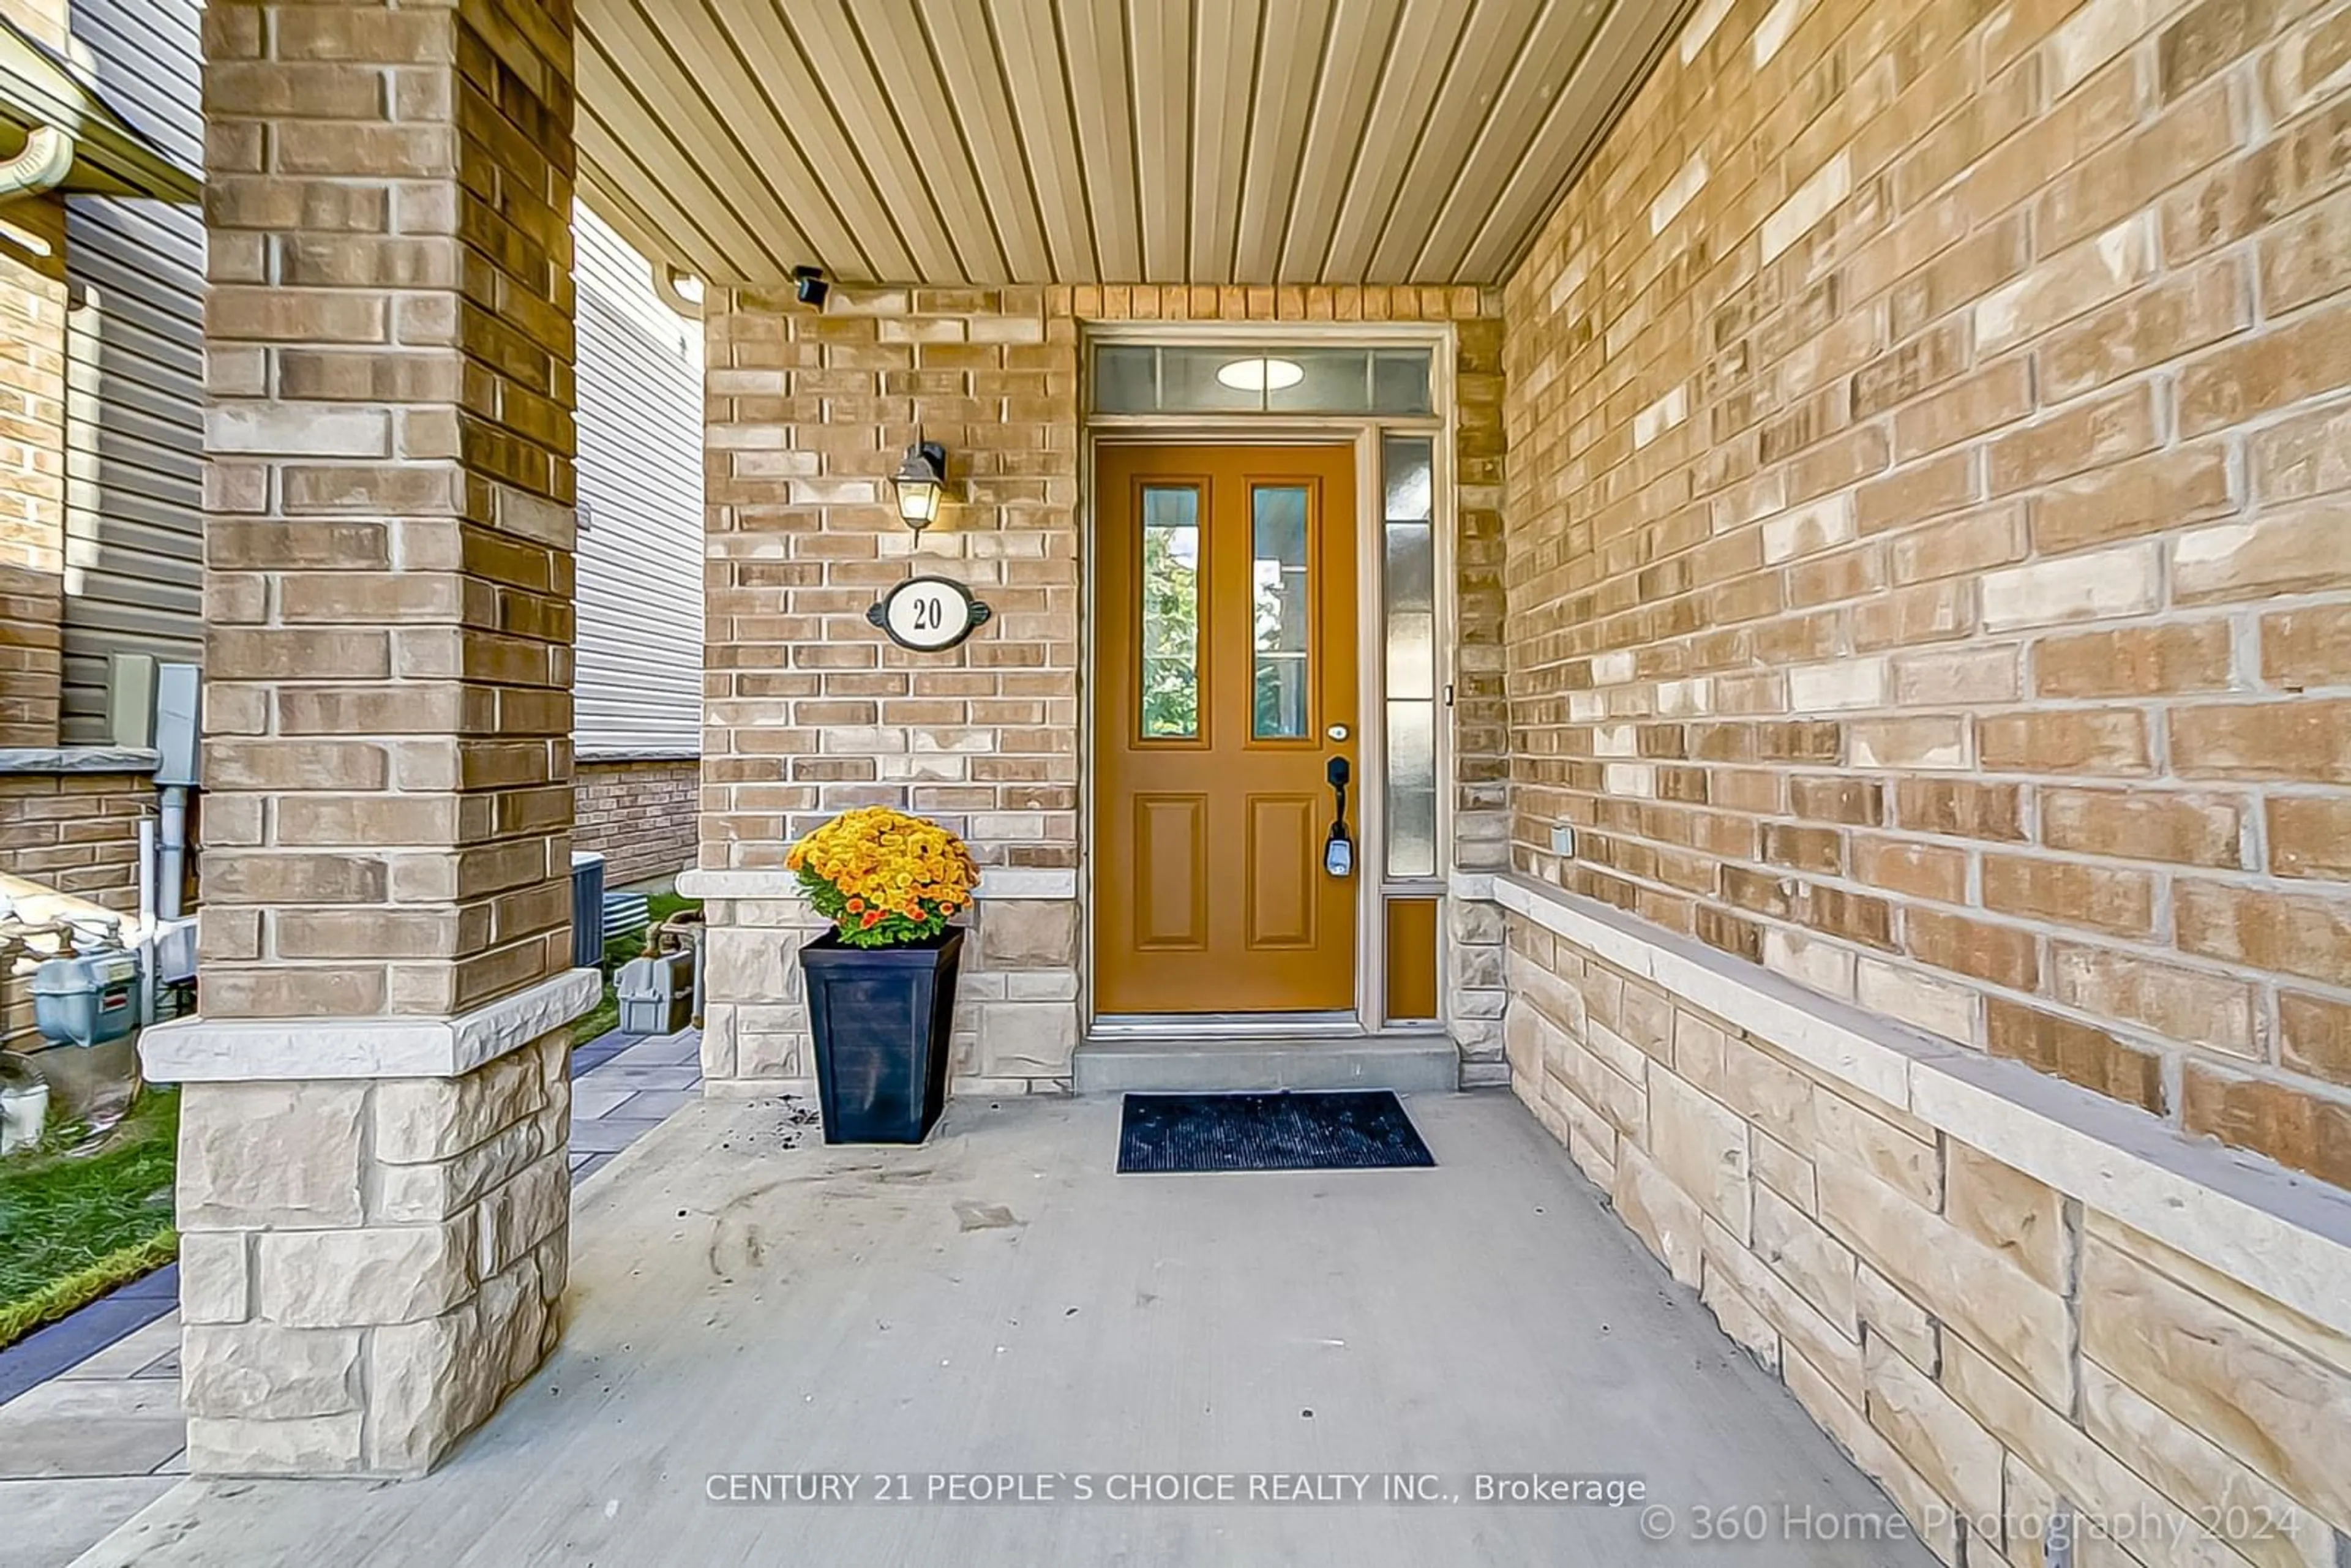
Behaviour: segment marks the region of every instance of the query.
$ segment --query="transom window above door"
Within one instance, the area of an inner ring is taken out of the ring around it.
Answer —
[[[1107,342],[1095,345],[1090,378],[1093,412],[1107,414],[1249,413],[1421,416],[1431,413],[1430,350],[1411,344],[1365,347],[1285,347],[1259,344],[1171,346]]]

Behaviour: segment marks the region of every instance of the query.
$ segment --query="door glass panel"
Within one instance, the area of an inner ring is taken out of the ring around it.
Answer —
[[[1397,878],[1432,876],[1436,873],[1437,791],[1435,769],[1435,704],[1424,701],[1392,701],[1387,704],[1387,875]]]
[[[1425,350],[1401,351],[1380,350],[1374,354],[1372,407],[1380,413],[1395,414],[1425,414],[1431,411],[1430,379],[1430,357]]]
[[[1426,437],[1388,436],[1383,443],[1384,494],[1383,608],[1388,743],[1386,757],[1386,873],[1392,877],[1433,877],[1437,869],[1436,697],[1437,670],[1431,468],[1434,445]]]
[[[1269,379],[1267,406],[1275,411],[1338,413],[1367,412],[1374,406],[1369,371],[1373,356],[1362,350],[1292,350],[1282,352],[1279,362],[1296,366],[1297,380],[1283,385],[1290,378]]]
[[[1252,487],[1254,660],[1252,734],[1258,738],[1303,738],[1309,736],[1311,680],[1308,530],[1309,496],[1305,486],[1260,486]]]
[[[1158,357],[1155,350],[1146,347],[1104,344],[1095,352],[1092,387],[1096,410],[1107,413],[1153,413],[1158,403]]]
[[[1200,575],[1199,495],[1196,486],[1146,486],[1144,490],[1140,623],[1142,633],[1140,713],[1142,736],[1146,738],[1196,738],[1198,735]]]
[[[1431,413],[1432,356],[1426,347],[1339,348],[1271,344],[1164,346],[1107,343],[1095,346],[1087,384],[1095,412],[1105,413],[1275,412],[1422,416]]]
[[[1260,367],[1259,359],[1228,350],[1195,349],[1160,349],[1160,411],[1258,412],[1264,408],[1264,382],[1269,373],[1280,380],[1280,368],[1250,377],[1228,370],[1228,366]]]
[[[1429,481],[1431,444],[1427,439],[1390,437],[1384,443],[1385,507],[1384,520],[1383,600],[1387,695],[1392,698],[1434,699],[1436,668],[1434,557]]]

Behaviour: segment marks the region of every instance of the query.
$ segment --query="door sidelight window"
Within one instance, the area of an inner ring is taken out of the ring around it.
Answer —
[[[1392,878],[1432,877],[1437,873],[1437,787],[1436,774],[1437,670],[1432,494],[1432,442],[1426,436],[1390,435],[1383,441],[1384,508],[1383,607],[1387,737],[1385,794],[1386,874]]]
[[[1259,485],[1251,488],[1253,554],[1253,737],[1259,739],[1301,739],[1311,735],[1312,677],[1310,638],[1311,601],[1309,535],[1310,495],[1304,486]]]
[[[1138,705],[1141,735],[1144,739],[1192,739],[1199,737],[1202,554],[1199,489],[1194,486],[1148,486],[1143,487],[1140,588],[1141,685]]]

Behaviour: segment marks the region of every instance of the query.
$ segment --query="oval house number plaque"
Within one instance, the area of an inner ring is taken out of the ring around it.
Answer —
[[[992,616],[990,607],[977,601],[963,583],[937,576],[915,576],[897,585],[868,610],[865,617],[901,646],[918,652],[940,652],[956,647]]]

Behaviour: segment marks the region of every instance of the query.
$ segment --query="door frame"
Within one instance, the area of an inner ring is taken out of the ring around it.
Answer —
[[[1423,416],[1256,414],[1081,414],[1077,517],[1080,549],[1079,791],[1080,1016],[1087,1036],[1351,1035],[1404,1031],[1443,1033],[1447,1026],[1442,922],[1439,932],[1439,1018],[1424,1024],[1388,1026],[1384,1019],[1386,761],[1384,621],[1382,612],[1384,551],[1380,439],[1386,433],[1429,436],[1439,720],[1436,740],[1438,863],[1435,878],[1414,880],[1413,888],[1442,899],[1451,862],[1451,707],[1455,672],[1455,330],[1450,323],[1186,322],[1080,323],[1081,409],[1090,410],[1092,349],[1103,342],[1231,348],[1416,346],[1431,350],[1430,414]],[[1350,1018],[1242,1013],[1102,1018],[1095,1007],[1097,757],[1093,676],[1098,668],[1096,452],[1105,444],[1327,445],[1353,448],[1356,478],[1357,624],[1359,780],[1351,790],[1351,815],[1356,831],[1354,1005]]]

